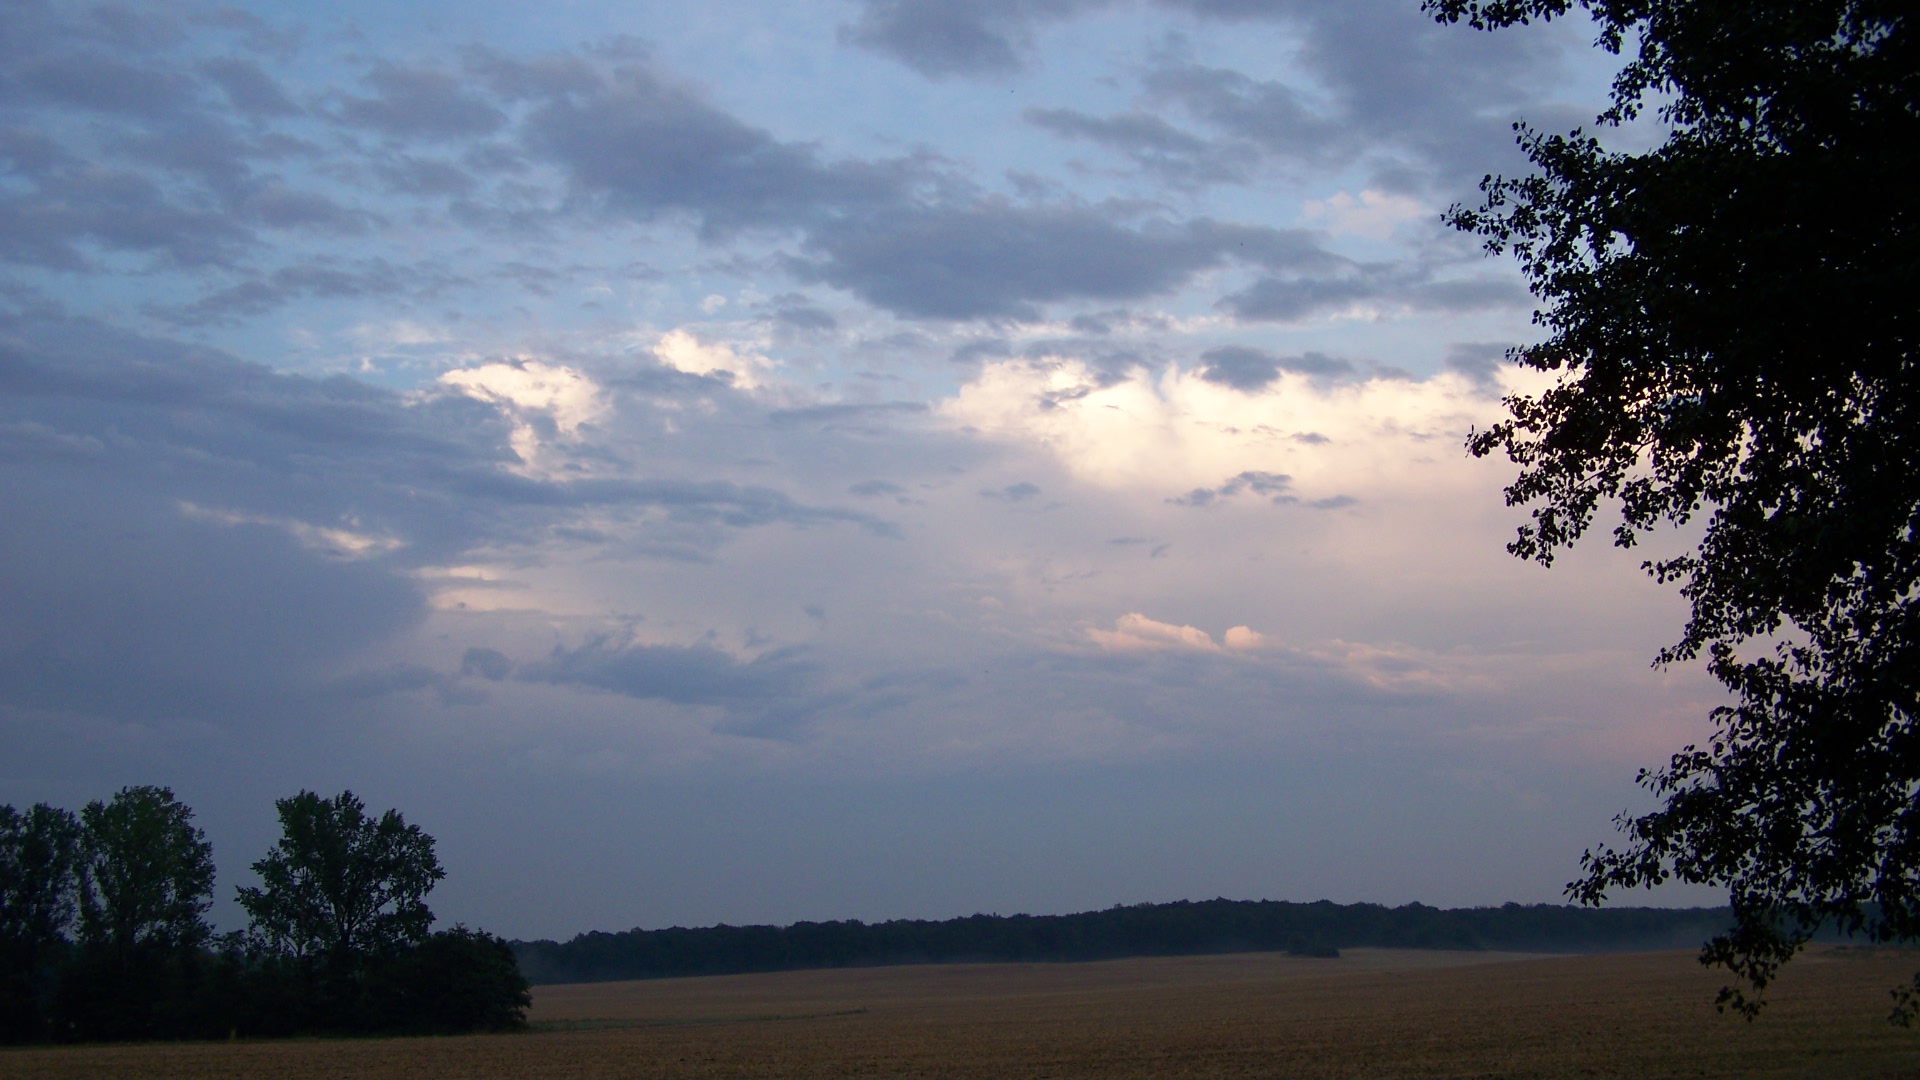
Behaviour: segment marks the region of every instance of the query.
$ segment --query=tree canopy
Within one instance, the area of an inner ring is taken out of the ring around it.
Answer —
[[[1590,133],[1548,135],[1515,125],[1535,173],[1485,179],[1481,206],[1450,210],[1451,223],[1518,259],[1537,299],[1544,341],[1513,350],[1519,364],[1558,376],[1544,393],[1508,397],[1509,418],[1469,438],[1473,455],[1502,452],[1521,468],[1506,498],[1532,511],[1509,550],[1545,564],[1588,534],[1603,503],[1621,511],[1612,542],[1631,548],[1664,526],[1693,526],[1698,544],[1644,565],[1692,603],[1679,639],[1657,655],[1661,665],[1700,658],[1732,694],[1706,747],[1689,746],[1640,781],[1665,800],[1658,811],[1620,819],[1625,844],[1588,852],[1571,894],[1596,904],[1612,889],[1679,881],[1726,886],[1737,922],[1705,947],[1703,961],[1725,965],[1746,985],[1722,990],[1722,1002],[1753,1015],[1765,986],[1823,922],[1880,942],[1920,937],[1920,468],[1920,367],[1915,357],[1920,280],[1920,62],[1905,0],[1425,0],[1435,17],[1488,30],[1584,12],[1597,24],[1600,48],[1627,56],[1600,127],[1637,119],[1650,106],[1666,141],[1643,154],[1612,151]],[[1895,1019],[1909,1022],[1920,1005],[1920,979],[1896,992]]]
[[[212,935],[203,915],[210,908],[214,874],[211,847],[201,830],[192,825],[192,811],[165,787],[137,786],[120,789],[109,801],[92,800],[81,811],[79,896],[80,936],[84,944],[123,954],[139,945],[171,949],[198,947]]]
[[[434,840],[417,826],[408,826],[398,812],[390,809],[376,819],[366,816],[364,803],[348,790],[328,800],[305,790],[276,804],[284,835],[264,859],[252,865],[264,884],[259,888],[240,888],[238,900],[257,928],[274,947],[296,957],[324,957],[336,964],[353,964],[366,957],[390,954],[425,941],[434,918],[423,898],[445,874],[433,852]]]

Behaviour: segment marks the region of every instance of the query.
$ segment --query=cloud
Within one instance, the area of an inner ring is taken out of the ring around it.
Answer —
[[[833,214],[898,201],[920,170],[911,161],[823,163],[813,147],[777,141],[766,132],[747,125],[648,69],[628,64],[608,73],[571,60],[542,69],[497,58],[493,63],[496,81],[518,89],[537,102],[522,124],[528,148],[564,168],[575,197],[608,211],[645,221],[676,212],[696,219],[704,235],[715,239],[748,227],[792,228],[805,226]],[[556,70],[567,77],[556,87]]]
[[[1021,70],[1031,43],[1031,31],[1036,23],[1067,18],[1083,10],[1104,6],[1103,0],[975,0],[961,5],[940,0],[865,0],[857,21],[840,29],[841,42],[888,55],[928,77],[1004,75]]]
[[[152,312],[177,325],[232,324],[244,318],[257,317],[303,299],[354,300],[375,297],[430,297],[467,282],[436,263],[418,263],[407,266],[392,264],[381,258],[348,263],[324,259],[283,267],[212,292],[191,303],[176,307],[155,306]]]
[[[799,650],[778,650],[744,660],[711,645],[649,644],[611,636],[597,636],[576,647],[556,646],[544,660],[518,665],[514,677],[525,681],[590,688],[644,700],[656,700],[680,705],[725,707],[729,712],[758,714],[775,710],[791,716],[816,676],[817,666],[801,658]]]
[[[661,336],[653,348],[654,356],[667,367],[690,374],[723,377],[738,389],[751,390],[763,387],[772,373],[773,362],[763,356],[751,353],[743,355],[725,343],[704,344],[686,329],[675,329]]]
[[[1042,491],[1038,486],[1026,481],[1022,481],[996,490],[984,490],[979,493],[984,497],[1009,502],[1025,502],[1039,495]]]
[[[1138,613],[1130,613],[1117,618],[1112,630],[1089,628],[1086,634],[1102,649],[1115,652],[1174,650],[1204,652],[1218,652],[1220,648],[1207,633],[1192,626],[1178,625],[1156,621]]]
[[[1494,772],[1625,714],[1680,730],[1636,646],[1672,615],[1566,565],[1544,579],[1508,565],[1498,463],[1466,461],[1459,442],[1516,376],[1485,358],[1513,318],[1453,318],[1485,300],[1468,251],[1403,224],[1389,237],[1399,264],[1360,262],[1338,228],[1382,229],[1407,200],[1445,206],[1445,139],[1506,136],[1500,95],[1402,79],[1400,23],[1371,23],[1328,3],[801,4],[724,42],[656,19],[651,46],[616,40],[547,52],[564,19],[522,38],[435,45],[380,8],[356,39],[218,8],[25,2],[0,6],[0,733],[20,800],[85,801],[138,774],[189,793],[215,836],[248,836],[273,796],[320,783],[399,792],[449,846],[490,844],[447,914],[568,933],[609,920],[838,917],[949,904],[1108,903],[1276,862],[1191,841],[1235,834],[1219,822],[1325,816],[1329,802],[1245,803],[1298,790],[1395,792],[1389,823],[1435,818],[1404,790],[1462,761]],[[1233,333],[1228,321],[1332,316],[1387,318],[1303,335]],[[1330,886],[1378,896],[1337,854],[1379,837],[1328,833]],[[948,79],[937,87],[832,44],[836,21],[851,45]],[[1406,839],[1408,851],[1509,821],[1492,814]],[[547,815],[517,839],[497,828],[502,797]],[[972,89],[956,81],[1050,65],[1063,77]],[[517,900],[526,880],[586,881],[574,899]],[[1388,360],[1418,368],[1457,340],[1443,375],[1373,378]],[[652,870],[615,881],[606,852],[639,844]],[[1275,21],[1177,39],[1185,18]],[[952,872],[936,882],[891,872],[919,852]],[[1225,38],[1259,70],[1187,53]],[[1393,863],[1391,889],[1443,885]],[[1289,887],[1272,876],[1233,878],[1226,890]],[[1304,68],[1339,47],[1361,67]],[[1476,85],[1472,64],[1420,76]],[[1310,196],[1321,216],[1279,220]],[[1342,170],[1292,183],[1313,162]]]
[[[1271,647],[1276,644],[1274,640],[1245,626],[1236,626],[1228,629],[1223,636],[1223,643],[1229,650],[1250,651]]]
[[[253,525],[268,526],[285,532],[304,547],[336,558],[351,559],[368,558],[399,549],[405,542],[393,537],[370,534],[354,530],[351,520],[340,526],[321,525],[289,518],[241,513],[204,507],[182,501],[179,505],[182,515],[189,519],[209,522],[230,527]]]
[[[496,649],[481,647],[470,647],[463,653],[460,670],[463,675],[473,675],[495,682],[504,680],[513,671],[513,663],[505,654]]]
[[[1175,127],[1159,116],[1137,111],[1100,118],[1076,110],[1029,108],[1021,114],[1027,122],[1066,138],[1084,140],[1122,154],[1143,171],[1153,174],[1169,183],[1185,186],[1213,183],[1237,183],[1245,181],[1256,156],[1237,144],[1211,142]]]
[[[440,385],[498,406],[514,420],[510,444],[529,474],[555,475],[556,464],[542,460],[554,440],[578,440],[583,425],[591,424],[607,412],[608,407],[595,383],[581,372],[562,365],[551,365],[528,358],[448,371],[439,376]]]
[[[233,106],[244,113],[258,117],[281,117],[297,115],[302,111],[287,95],[280,85],[251,61],[231,56],[222,56],[203,61],[197,66],[200,72],[219,86]]]
[[[42,56],[21,66],[12,77],[19,87],[49,103],[88,111],[153,116],[171,109],[186,96],[189,83],[172,73],[127,63],[110,57],[88,52],[68,52]]]
[[[363,80],[376,92],[370,97],[345,97],[340,106],[340,117],[351,125],[368,128],[395,138],[441,140],[487,135],[501,129],[508,119],[500,109],[475,94],[465,83],[450,73],[430,69],[402,67],[379,61]]]
[[[1095,627],[1086,629],[1087,634],[1102,650],[1116,652],[1176,651],[1212,654],[1232,653],[1293,652],[1279,639],[1253,630],[1245,625],[1228,628],[1217,644],[1209,633],[1192,626],[1159,622],[1136,612],[1117,617],[1111,630]]]
[[[266,709],[287,720],[311,713],[305,694],[332,669],[417,625],[426,612],[420,590],[373,558],[332,558],[305,541],[320,539],[292,522],[251,523],[182,511],[161,494],[88,469],[25,471],[16,462],[0,464],[6,490],[0,527],[0,608],[0,710],[27,708],[108,716],[127,722],[229,720]]]
[[[1288,493],[1293,479],[1288,475],[1261,471],[1247,470],[1229,478],[1217,488],[1196,488],[1184,495],[1167,499],[1169,503],[1194,507],[1206,506],[1218,500],[1227,499],[1247,490],[1264,497],[1277,504],[1296,502],[1298,498]]]
[[[1491,390],[1498,388],[1500,371],[1506,366],[1507,356],[1511,346],[1503,343],[1458,343],[1448,349],[1445,359],[1446,367]]]
[[[1182,492],[1174,501],[1196,506],[1244,492],[1308,503],[1339,498],[1360,499],[1391,493],[1441,498],[1465,481],[1465,468],[1431,469],[1429,463],[1458,463],[1458,446],[1473,425],[1486,423],[1496,406],[1475,382],[1450,372],[1419,381],[1381,377],[1338,381],[1283,368],[1262,387],[1249,391],[1206,378],[1205,369],[1136,367],[1117,378],[1107,377],[1075,357],[986,362],[973,379],[936,407],[936,414],[992,440],[1029,448],[1057,462],[1080,481],[1103,489],[1133,491],[1165,501],[1168,492]]]
[[[1038,303],[1072,300],[1131,300],[1164,294],[1187,284],[1198,272],[1235,261],[1302,271],[1337,267],[1343,261],[1317,247],[1305,233],[1200,220],[1129,227],[1094,209],[1078,206],[1023,206],[989,199],[966,206],[927,206],[883,211],[825,225],[807,237],[806,247],[816,257],[792,264],[799,275],[850,290],[875,305],[905,316],[956,320],[983,318],[1038,319]]]
[[[59,270],[83,270],[93,265],[92,249],[153,255],[180,268],[230,265],[253,240],[253,233],[229,213],[179,204],[159,184],[138,172],[84,164],[68,157],[52,143],[21,132],[0,132],[0,158],[8,159],[23,182],[0,192],[0,256],[13,262]]]
[[[581,425],[591,422],[607,411],[597,386],[583,373],[568,367],[523,359],[449,371],[440,376],[438,381],[481,400],[491,401],[519,410],[548,413],[559,433],[570,436],[577,435]]]
[[[1273,383],[1283,371],[1314,375],[1341,375],[1350,373],[1353,369],[1350,363],[1313,352],[1298,356],[1277,356],[1258,349],[1241,346],[1225,346],[1212,349],[1200,354],[1204,365],[1198,369],[1199,376],[1207,381],[1249,392],[1261,390]]]
[[[1293,79],[1255,79],[1239,72],[1171,57],[1147,77],[1146,86],[1157,103],[1176,104],[1225,135],[1248,141],[1276,160],[1298,166],[1333,169],[1362,164],[1392,186],[1457,191],[1504,162],[1521,167],[1507,121],[1523,113],[1549,127],[1573,126],[1591,117],[1539,99],[1543,88],[1558,72],[1562,53],[1583,47],[1578,30],[1560,21],[1540,28],[1544,33],[1526,42],[1513,35],[1466,34],[1436,24],[1421,11],[1402,4],[1321,0],[1305,3],[1267,4],[1244,0],[1162,0],[1199,16],[1231,20],[1270,19],[1290,25],[1300,34]]]
[[[1343,191],[1323,200],[1307,200],[1303,205],[1303,219],[1309,222],[1323,222],[1335,234],[1354,234],[1376,239],[1385,239],[1391,236],[1396,227],[1403,222],[1436,215],[1419,201],[1407,196],[1366,189],[1357,198]]]
[[[1414,263],[1376,263],[1357,266],[1348,272],[1328,275],[1296,274],[1266,276],[1220,299],[1215,306],[1240,322],[1294,323],[1317,317],[1381,317],[1413,312],[1465,313],[1530,307],[1534,300],[1520,282],[1509,276],[1439,277],[1433,269]]]

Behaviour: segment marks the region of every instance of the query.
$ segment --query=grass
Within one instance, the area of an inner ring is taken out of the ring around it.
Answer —
[[[1827,948],[1790,964],[1761,1019],[1752,1023],[1716,1013],[1710,1002],[1723,976],[1699,967],[1689,952],[1546,958],[1511,954],[1352,950],[1335,960],[1270,954],[1136,959],[1087,964],[965,965],[852,969],[536,988],[531,1031],[516,1035],[14,1049],[0,1052],[0,1078],[39,1076],[797,1076],[1920,1076],[1920,1033],[1887,1025],[1888,988],[1909,978],[1920,960],[1913,952]]]

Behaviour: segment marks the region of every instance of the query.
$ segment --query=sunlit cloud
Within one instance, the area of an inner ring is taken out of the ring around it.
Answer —
[[[586,375],[570,367],[523,359],[448,371],[439,376],[439,384],[498,406],[513,419],[514,427],[510,442],[524,469],[537,471],[542,448],[555,439],[576,440],[583,425],[591,424],[608,410],[598,386]],[[544,418],[552,433],[544,438],[535,421]]]
[[[189,502],[181,502],[178,507],[183,517],[230,527],[245,526],[262,526],[283,532],[306,548],[332,557],[346,559],[364,559],[395,551],[405,546],[401,539],[359,531],[353,521],[337,526],[320,525],[291,518],[246,513],[205,507]]]
[[[653,347],[653,353],[662,363],[675,370],[696,375],[724,377],[739,389],[752,390],[762,387],[771,374],[774,366],[766,357],[752,353],[742,353],[726,343],[703,343],[686,329],[675,329],[662,335]]]
[[[1388,239],[1400,225],[1413,220],[1436,217],[1435,212],[1418,200],[1408,196],[1367,189],[1356,197],[1344,191],[1322,200],[1307,200],[1302,205],[1302,219],[1310,224],[1322,225],[1334,234],[1352,234],[1378,240]]]
[[[1424,379],[1377,377],[1332,381],[1297,371],[1276,371],[1266,386],[1252,392],[1207,379],[1205,369],[1135,366],[1117,380],[1072,357],[989,362],[937,410],[952,423],[991,439],[1041,448],[1082,481],[1099,487],[1154,492],[1173,498],[1206,491],[1192,506],[1243,492],[1331,510],[1388,492],[1433,495],[1474,485],[1459,449],[1467,431],[1498,416],[1499,405],[1468,377],[1447,372]]]

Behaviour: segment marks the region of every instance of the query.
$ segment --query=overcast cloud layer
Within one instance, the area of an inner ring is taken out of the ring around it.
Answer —
[[[556,15],[465,5],[86,5],[23,0],[0,8],[0,739],[0,802],[76,805],[130,783],[167,783],[200,812],[221,869],[219,918],[273,837],[273,798],[349,787],[434,833],[450,873],[435,910],[512,936],[697,923],[1061,911],[1212,895],[1460,904],[1552,900],[1633,793],[1630,776],[1698,734],[1716,692],[1695,669],[1648,669],[1681,613],[1624,555],[1587,551],[1546,573],[1506,557],[1505,465],[1466,459],[1461,441],[1521,384],[1499,357],[1533,332],[1520,279],[1438,221],[1486,172],[1518,169],[1510,122],[1570,128],[1597,113],[1609,69],[1577,24],[1493,36],[1430,25],[1414,3],[1065,0],[569,5]]]

